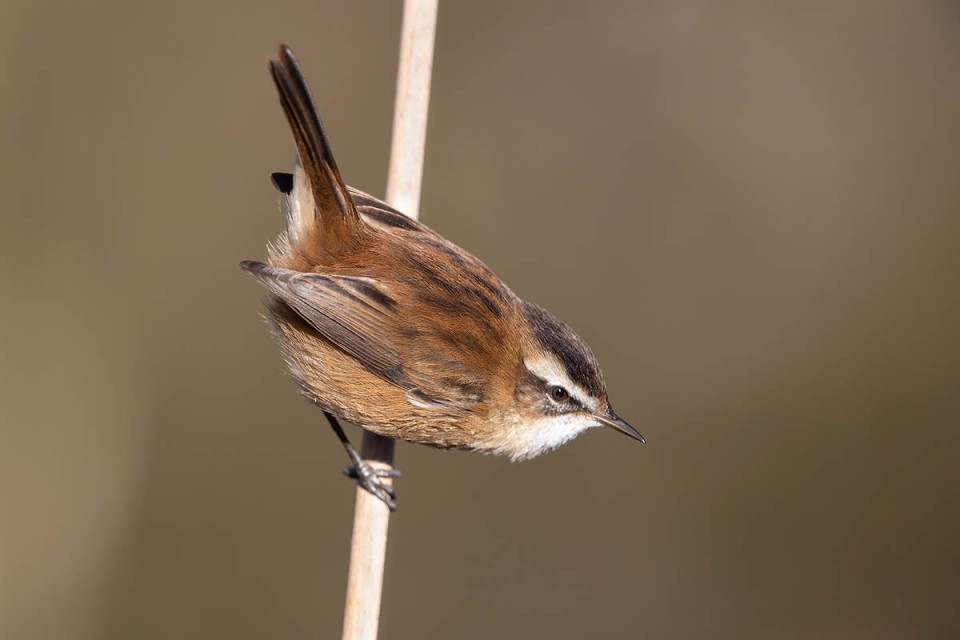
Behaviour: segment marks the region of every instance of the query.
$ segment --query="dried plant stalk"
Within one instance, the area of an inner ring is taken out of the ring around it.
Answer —
[[[400,211],[414,218],[418,217],[420,190],[423,166],[438,0],[405,0],[404,6],[399,63],[386,201]],[[390,510],[383,502],[358,486],[356,498],[343,634],[343,640],[373,640],[377,637]],[[360,455],[374,466],[389,468],[393,465],[394,441],[365,431]]]

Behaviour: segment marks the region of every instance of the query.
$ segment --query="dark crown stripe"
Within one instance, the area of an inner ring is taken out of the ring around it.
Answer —
[[[545,309],[531,303],[524,302],[524,308],[537,339],[545,350],[555,355],[563,365],[569,378],[584,388],[591,396],[598,397],[605,394],[605,385],[600,368],[591,350],[571,328],[557,319]]]

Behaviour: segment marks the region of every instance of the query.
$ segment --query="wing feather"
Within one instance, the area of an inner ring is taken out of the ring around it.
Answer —
[[[390,329],[396,315],[396,304],[390,296],[382,291],[371,278],[304,273],[270,266],[257,262],[246,262],[241,265],[272,293],[288,305],[326,339],[359,361],[373,373],[405,389],[414,388],[402,366],[398,346],[389,341]]]

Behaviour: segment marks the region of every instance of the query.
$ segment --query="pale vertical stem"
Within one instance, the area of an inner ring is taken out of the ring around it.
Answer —
[[[405,0],[404,5],[399,63],[386,201],[400,211],[417,219],[423,164],[438,0]],[[376,640],[378,630],[389,518],[389,510],[383,502],[363,489],[357,488],[343,634],[343,640]],[[394,441],[365,431],[360,455],[375,466],[389,468],[393,465]]]
[[[413,218],[418,219],[428,113],[438,0],[405,0],[390,159],[386,195],[386,201],[398,210]]]

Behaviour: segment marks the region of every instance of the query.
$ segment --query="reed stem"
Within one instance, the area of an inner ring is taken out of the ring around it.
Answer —
[[[418,215],[424,155],[438,0],[404,0],[399,63],[386,201],[400,211],[415,219]],[[378,632],[388,529],[390,512],[386,504],[358,486],[356,498],[343,632],[343,640],[376,640]],[[388,468],[393,466],[394,441],[365,431],[361,451],[362,458],[374,466]]]

